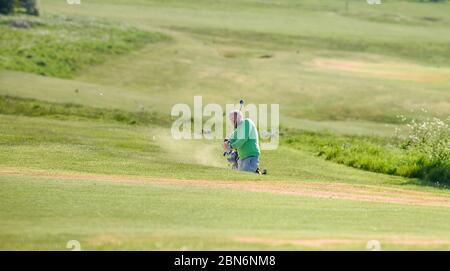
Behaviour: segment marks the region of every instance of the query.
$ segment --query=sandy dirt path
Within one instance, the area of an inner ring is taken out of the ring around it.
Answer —
[[[450,197],[429,192],[425,192],[399,188],[341,183],[331,183],[304,181],[300,181],[296,183],[290,182],[260,181],[232,181],[210,180],[192,180],[170,179],[150,177],[126,175],[111,175],[84,173],[53,172],[41,170],[36,170],[16,168],[0,168],[0,176],[11,176],[38,177],[63,180],[82,180],[103,181],[119,183],[136,183],[154,185],[174,185],[179,186],[202,187],[221,189],[229,189],[254,192],[279,194],[309,197],[357,201],[429,206],[446,207],[450,207]]]

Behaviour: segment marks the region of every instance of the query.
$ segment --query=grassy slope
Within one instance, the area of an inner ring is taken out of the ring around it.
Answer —
[[[220,166],[224,161],[219,159],[220,152],[219,148],[220,144],[217,140],[192,142],[172,140],[166,129],[171,125],[170,117],[143,110],[136,112],[132,112],[115,109],[103,109],[71,104],[58,104],[29,99],[0,96],[0,113],[9,115],[3,124],[6,128],[2,134],[2,141],[6,147],[14,147],[25,143],[35,148],[44,143],[50,151],[55,151],[62,146],[78,145],[89,146],[97,150],[99,154],[107,147],[128,147],[122,151],[127,151],[130,156],[142,150],[142,156],[165,157],[169,154],[179,157],[185,162],[195,164],[205,164],[211,166]],[[282,137],[281,146],[306,151],[323,156],[328,160],[371,171],[407,177],[415,177],[423,167],[423,157],[402,151],[397,146],[397,142],[391,138],[371,137],[340,136],[328,133],[309,133],[287,130]],[[99,132],[105,127],[115,126],[121,129],[130,129],[137,132],[136,136],[140,137],[141,130],[151,134],[142,137],[143,141],[136,141],[137,137],[131,137],[130,133],[123,134],[126,138],[119,137],[120,141],[111,141],[112,136],[106,131],[89,136],[90,131],[95,123],[100,127]],[[50,130],[40,129],[34,132],[35,123],[42,123],[42,119],[22,118],[15,119],[14,115],[49,118],[46,122],[54,128]],[[283,163],[287,165],[273,168],[279,171],[276,177],[283,179],[287,177],[283,170],[289,171],[291,164],[295,169],[296,163]],[[42,164],[48,167],[62,161],[80,160],[78,157],[60,157],[57,162],[50,159]],[[271,156],[268,161],[279,161],[287,149],[280,151],[274,151],[266,152]],[[76,131],[74,125],[67,125],[68,121],[78,124],[79,128],[84,127],[84,132]],[[151,144],[159,147],[146,152],[145,144]],[[90,140],[103,137],[106,145]],[[8,161],[13,165],[21,160],[22,151],[18,151],[18,158],[16,162]],[[155,160],[151,162],[172,163],[171,159],[162,159],[162,161]],[[66,120],[66,125],[61,121],[53,122],[49,119]],[[81,124],[88,120],[94,121],[91,125]],[[60,137],[55,134],[56,128],[62,132]],[[68,135],[69,133],[77,134],[76,138]],[[52,143],[56,143],[56,149],[52,148]],[[147,131],[146,126],[154,127]],[[78,155],[83,155],[84,148]],[[441,178],[438,182],[445,183]],[[4,154],[10,153],[6,149]]]
[[[218,142],[201,141],[197,142],[179,141],[168,139],[166,130],[156,127],[139,127],[119,124],[87,121],[59,120],[1,115],[0,123],[3,128],[1,132],[1,147],[0,161],[6,166],[32,167],[41,169],[68,170],[84,172],[110,173],[183,178],[222,179],[300,180],[333,181],[379,185],[384,184],[403,184],[412,183],[411,180],[379,174],[369,173],[324,161],[305,152],[288,149],[281,147],[278,151],[266,151],[261,165],[270,169],[270,175],[264,177],[235,173],[225,169],[225,162]],[[46,153],[45,159],[40,159],[42,153]],[[330,169],[323,172],[323,168]]]
[[[141,31],[135,28],[110,24],[92,19],[77,20],[60,17],[27,18],[22,16],[11,17],[1,16],[0,21],[0,28],[2,35],[0,42],[0,68],[31,72],[43,75],[62,77],[66,78],[71,77],[82,69],[105,61],[111,56],[127,53],[142,47],[146,44],[167,41],[167,37],[161,34]],[[11,27],[19,22],[25,23],[28,27]]]
[[[325,41],[309,44],[298,44],[301,35],[313,40],[321,36],[333,38],[346,45],[350,35],[362,40],[374,40],[376,47],[385,41],[409,45],[409,40],[420,41],[425,40],[439,44],[447,44],[448,29],[444,23],[448,18],[442,10],[449,9],[449,5],[434,5],[424,8],[444,21],[434,24],[425,22],[419,26],[407,22],[399,23],[383,23],[376,21],[353,18],[336,11],[339,6],[327,0],[318,6],[311,2],[306,2],[301,10],[292,10],[284,5],[262,6],[255,3],[239,4],[208,4],[197,10],[191,7],[202,3],[179,1],[163,2],[147,2],[141,5],[128,4],[124,2],[105,3],[100,1],[93,1],[74,9],[60,2],[45,2],[43,11],[88,16],[94,16],[125,21],[143,29],[161,31],[173,37],[176,41],[169,45],[149,46],[140,51],[91,68],[75,80],[119,88],[136,96],[136,91],[155,100],[142,101],[167,113],[172,105],[179,102],[192,103],[193,94],[201,94],[207,102],[234,102],[242,96],[249,101],[260,103],[270,101],[280,103],[283,115],[295,119],[336,120],[358,119],[362,121],[393,122],[396,114],[415,115],[420,108],[425,107],[433,114],[444,116],[449,113],[449,86],[450,70],[444,65],[438,67],[420,59],[442,54],[433,51],[436,46],[429,46],[426,52],[403,58],[391,57],[399,48],[384,51],[370,50],[360,53],[352,46],[338,50],[325,46],[336,42]],[[375,8],[355,3],[355,9],[376,14],[385,12],[420,18],[427,15],[426,11],[408,11],[422,8],[416,4],[394,2]],[[344,60],[358,67],[359,72],[344,70],[339,65]],[[324,58],[337,60],[338,64],[323,67],[316,62]],[[36,95],[25,89],[16,91],[20,95]],[[259,59],[263,54],[272,54],[273,58]],[[1,92],[12,92],[4,87],[0,87]],[[412,51],[409,47],[400,51]],[[274,89],[279,94],[274,97]],[[23,76],[16,73],[15,78]]]
[[[295,196],[252,193],[209,188],[155,187],[151,185],[117,184],[89,181],[68,181],[40,178],[2,176],[0,180],[1,209],[0,244],[3,249],[63,249],[68,240],[76,239],[82,243],[83,249],[315,249],[363,249],[369,239],[381,240],[384,249],[448,249],[447,208],[425,207],[304,198]],[[449,191],[413,185],[406,179],[364,172],[321,160],[309,154],[284,148],[264,154],[266,161],[270,161],[270,176],[243,175],[211,165],[221,161],[220,151],[215,147],[208,149],[208,144],[201,143],[195,148],[190,144],[178,144],[172,149],[161,148],[161,128],[142,127],[94,121],[59,120],[1,115],[0,120],[1,129],[0,136],[0,160],[3,166],[21,167],[59,171],[129,174],[194,179],[198,178],[240,180],[279,180],[280,184],[300,181],[343,182],[358,184],[387,185],[448,195]],[[320,246],[294,241],[332,239],[332,243]],[[200,155],[209,156],[207,160],[197,160]],[[244,243],[239,238],[251,238]]]
[[[252,1],[213,4],[209,1],[135,1],[91,1],[75,8],[58,1],[46,1],[43,5],[44,13],[91,16],[126,21],[142,29],[161,31],[173,37],[175,42],[162,45],[152,44],[142,49],[85,70],[72,80],[59,79],[8,71],[0,71],[0,93],[46,100],[136,111],[143,106],[150,111],[167,112],[172,104],[180,102],[191,103],[193,94],[202,94],[207,101],[235,102],[245,92],[245,99],[256,103],[269,101],[281,103],[283,124],[312,129],[333,129],[342,133],[389,134],[393,115],[400,113],[415,116],[409,109],[430,108],[431,114],[444,115],[449,113],[449,80],[413,81],[404,79],[405,69],[423,77],[437,73],[448,74],[448,67],[435,67],[441,60],[426,61],[407,55],[395,59],[388,49],[371,54],[337,51],[329,47],[290,43],[291,35],[305,35],[316,41],[331,36],[343,42],[350,35],[378,44],[385,41],[395,43],[426,39],[438,45],[448,42],[448,5],[419,8],[415,4],[395,2],[370,13],[365,5],[354,3],[350,14],[341,14],[339,1],[305,1],[300,4],[290,1],[262,5]],[[246,244],[230,241],[229,236],[266,234],[282,238],[358,238],[357,244],[339,244],[336,248],[363,249],[367,238],[386,238],[387,248],[406,248],[387,242],[394,237],[421,237],[445,240],[448,236],[448,211],[442,208],[420,207],[387,204],[359,203],[215,190],[105,184],[93,182],[60,182],[22,177],[1,177],[2,209],[1,240],[2,248],[64,248],[66,240],[79,238],[89,248],[178,249],[182,247],[203,249],[222,248],[275,248],[273,243]],[[0,162],[2,166],[35,168],[48,170],[140,175],[162,177],[243,180],[261,179],[288,182],[315,181],[396,186],[444,194],[449,191],[415,185],[413,180],[360,171],[325,161],[306,152],[281,146],[277,151],[264,153],[263,167],[269,167],[270,175],[263,177],[225,171],[218,142],[176,142],[166,139],[167,130],[155,126],[139,127],[100,121],[59,120],[0,115]],[[368,72],[362,73],[318,66],[316,59],[352,60]],[[280,37],[280,43],[266,41],[263,46],[255,46],[256,37],[245,33],[266,32],[267,39]],[[408,20],[379,22],[385,12],[407,14]],[[435,24],[419,19],[430,14],[443,19]],[[223,27],[233,31],[213,42],[212,35],[223,35]],[[41,204],[29,206],[18,194]],[[380,68],[394,74],[381,74],[372,71]],[[299,244],[279,248],[305,248]],[[272,54],[272,58],[260,59],[261,54]],[[292,5],[302,5],[300,15]],[[200,10],[196,8],[201,3],[209,5]],[[200,210],[206,203],[215,207]],[[435,243],[432,248],[449,248]],[[76,205],[61,199],[72,198]],[[334,248],[329,243],[321,248]],[[120,194],[120,205],[115,205]],[[21,180],[22,186],[14,185]]]
[[[445,161],[440,165],[435,166],[428,160],[426,156],[416,152],[408,151],[400,147],[402,140],[397,137],[378,137],[356,136],[340,136],[333,133],[315,133],[307,132],[289,131],[288,136],[284,136],[283,139],[290,147],[309,150],[319,156],[323,157],[327,160],[333,161],[353,167],[370,171],[413,178],[413,177],[420,178],[426,183],[440,183],[447,186],[450,184],[450,165],[449,161]],[[448,172],[438,175],[433,175],[432,171],[437,172]],[[429,177],[435,176],[434,179]]]

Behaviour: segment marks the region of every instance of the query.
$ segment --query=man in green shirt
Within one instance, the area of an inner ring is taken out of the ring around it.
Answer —
[[[225,143],[224,148],[226,149],[230,148],[237,149],[239,154],[238,169],[241,171],[256,172],[259,166],[259,160],[260,152],[259,143],[258,132],[254,123],[250,118],[243,119],[243,116],[241,112],[237,110],[230,111],[229,117],[235,128],[228,141]]]

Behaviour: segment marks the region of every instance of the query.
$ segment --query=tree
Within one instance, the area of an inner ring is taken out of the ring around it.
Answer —
[[[0,0],[0,13],[3,14],[9,14],[17,12],[25,12],[26,14],[38,16],[39,12],[36,6],[36,0]]]
[[[32,15],[38,16],[39,14],[39,12],[36,6],[36,0],[20,0],[20,4],[25,10],[27,14]]]
[[[0,0],[0,14],[8,14],[12,12],[14,8],[14,1],[12,0]]]

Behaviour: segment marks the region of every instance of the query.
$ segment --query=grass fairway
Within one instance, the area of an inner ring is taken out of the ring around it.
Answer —
[[[155,185],[143,183],[108,183],[89,180],[63,180],[27,177],[0,177],[1,185],[2,209],[1,241],[3,249],[64,249],[67,241],[73,239],[79,240],[83,249],[136,249],[143,250],[166,249],[178,250],[207,249],[364,249],[368,240],[376,239],[381,241],[385,249],[449,249],[448,231],[450,215],[447,208],[410,206],[392,204],[370,203],[280,195],[258,192],[254,193],[223,189],[190,187],[182,185]]]
[[[40,2],[41,17],[32,19],[14,16],[0,16],[0,177],[0,250],[66,250],[68,240],[79,240],[82,250],[280,250],[284,249],[343,250],[365,250],[368,240],[380,240],[382,249],[402,250],[429,249],[450,250],[450,179],[438,184],[407,176],[412,155],[398,146],[394,130],[404,128],[397,115],[420,120],[430,117],[447,119],[450,115],[450,3],[421,3],[414,1],[392,1],[372,6],[363,1],[350,1],[349,10],[345,11],[345,1],[330,0],[230,1],[197,0],[193,1],[93,0],[70,6],[65,1],[49,0]],[[170,110],[177,102],[192,105],[195,95],[203,96],[203,104],[212,103],[223,105],[243,99],[254,104],[279,104],[282,135],[278,149],[261,153],[261,166],[270,170],[267,176],[231,171],[222,155],[222,140],[174,140],[170,134]],[[32,21],[30,28],[16,28],[11,22],[19,20]],[[330,157],[341,149],[349,151]]]
[[[159,138],[164,131],[156,126],[129,129],[130,125],[86,121],[62,120],[9,116],[1,116],[2,133],[0,179],[2,202],[0,241],[3,249],[65,249],[66,241],[74,239],[80,241],[84,249],[349,249],[363,250],[367,241],[372,239],[381,240],[384,249],[449,249],[449,190],[417,185],[413,180],[366,172],[325,161],[306,152],[284,148],[264,154],[271,172],[269,176],[234,173],[220,165],[221,157],[217,146],[206,144],[195,146],[184,144],[172,149],[160,148]],[[197,157],[211,156],[207,161]],[[150,135],[157,135],[155,142]],[[192,155],[185,158],[186,151]]]

